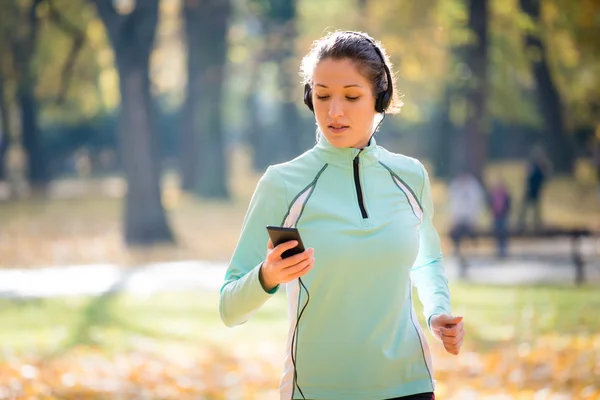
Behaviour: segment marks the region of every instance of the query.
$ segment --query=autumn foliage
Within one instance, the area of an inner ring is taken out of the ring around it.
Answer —
[[[275,340],[262,342],[250,348],[241,346],[225,348],[219,345],[208,345],[193,351],[176,347],[159,352],[147,349],[111,355],[93,347],[76,347],[64,354],[50,358],[27,357],[23,358],[9,357],[0,365],[0,399],[248,399],[276,399],[283,356],[283,343]],[[600,399],[600,334],[579,336],[546,336],[536,339],[534,343],[499,342],[489,349],[478,348],[472,344],[465,345],[461,354],[457,357],[442,353],[441,347],[431,342],[437,379],[437,398],[443,400],[495,399],[538,400],[596,400]]]

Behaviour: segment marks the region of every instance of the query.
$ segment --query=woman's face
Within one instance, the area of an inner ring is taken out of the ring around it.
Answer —
[[[336,60],[329,58],[318,63],[314,71],[312,97],[317,124],[321,131],[332,145],[339,148],[363,148],[367,146],[374,129],[374,119],[376,115],[375,106],[375,98],[371,89],[372,85],[358,70],[350,59]]]

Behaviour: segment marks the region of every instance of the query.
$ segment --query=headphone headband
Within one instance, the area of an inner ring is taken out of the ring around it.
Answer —
[[[381,60],[387,80],[387,87],[385,91],[381,92],[376,95],[375,110],[379,113],[384,113],[391,101],[393,94],[393,89],[391,73],[386,63],[384,55],[379,47],[373,39],[361,33],[353,31],[343,31],[343,33],[353,34],[367,41],[371,44]],[[312,89],[310,84],[306,82],[304,89],[304,102],[310,110],[314,112],[314,106],[312,100]]]

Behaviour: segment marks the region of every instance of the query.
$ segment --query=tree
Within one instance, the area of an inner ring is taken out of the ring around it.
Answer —
[[[18,105],[21,132],[20,137],[27,156],[27,167],[29,184],[38,192],[43,192],[50,178],[47,162],[48,158],[43,149],[39,122],[40,104],[36,91],[42,70],[47,65],[39,65],[36,61],[40,48],[41,30],[44,26],[42,22],[49,22],[74,40],[64,64],[60,66],[61,72],[60,87],[57,97],[59,103],[65,98],[74,66],[84,42],[84,34],[80,29],[63,16],[52,0],[33,0],[22,2],[10,0],[6,4],[0,23],[2,27],[0,48],[4,49],[3,53],[11,55],[3,57],[1,71],[4,89],[3,110],[5,128],[10,128],[8,110],[10,103]],[[15,88],[14,101],[6,88],[8,84],[14,82]],[[4,154],[8,141],[4,140],[0,153]],[[56,65],[64,63],[62,58]]]
[[[456,152],[460,169],[465,169],[481,180],[484,167],[487,161],[487,154],[488,122],[486,110],[487,106],[488,80],[487,78],[488,52],[488,0],[468,0],[468,7],[469,12],[468,25],[474,36],[474,40],[464,48],[464,61],[468,69],[469,77],[465,82],[466,116],[460,149]]]
[[[126,243],[132,245],[140,245],[173,241],[173,236],[169,227],[161,201],[160,172],[154,116],[154,104],[150,91],[149,64],[154,44],[159,8],[159,0],[150,0],[138,1],[128,14],[120,14],[115,8],[112,0],[91,0],[95,4],[115,53],[121,99],[118,128],[118,136],[122,162],[128,186],[125,202],[124,226]]]
[[[587,130],[587,135],[591,135],[597,123],[597,117],[600,110],[600,49],[597,39],[600,35],[600,25],[596,22],[600,13],[600,2],[589,0],[578,2],[572,2],[565,0],[548,0],[543,3],[541,15],[543,19],[543,36],[553,80],[560,95],[565,127],[574,140],[584,138],[578,135]]]
[[[7,76],[5,67],[7,63],[4,61],[8,58],[4,56],[0,62],[0,181],[6,180],[6,156],[12,136],[11,131],[11,127],[10,112],[8,107],[6,81],[6,76]]]
[[[238,68],[240,73],[246,73],[246,84],[243,90],[243,107],[245,112],[244,123],[245,138],[252,151],[252,166],[255,171],[263,171],[274,161],[273,136],[269,124],[265,123],[265,118],[261,118],[261,109],[259,99],[261,95],[261,74],[267,64],[269,53],[269,44],[266,36],[267,20],[263,6],[257,1],[248,2],[249,9],[245,14],[243,24],[255,28],[246,33],[237,45],[246,49],[250,49],[251,56],[245,56],[242,60],[238,60]]]
[[[33,65],[33,58],[35,53],[38,36],[40,21],[38,13],[38,6],[45,0],[32,0],[24,6],[18,2],[11,0],[6,5],[2,22],[3,36],[7,43],[11,53],[14,66],[16,84],[16,101],[19,107],[20,115],[21,139],[28,157],[27,162],[28,179],[31,186],[38,191],[43,191],[49,179],[45,155],[41,147],[38,117],[38,103],[34,91],[36,84],[36,76]]]
[[[554,82],[549,65],[545,46],[540,33],[540,0],[520,0],[521,9],[531,20],[531,28],[526,31],[524,39],[526,53],[530,61],[531,69],[535,81],[537,98],[543,121],[543,127],[545,140],[554,169],[558,172],[572,173],[574,165],[574,155],[573,144],[566,132],[563,114],[563,107],[560,94]]]
[[[298,71],[299,61],[295,50],[298,33],[297,0],[253,0],[249,3],[254,19],[254,24],[259,25],[261,36],[260,44],[254,43],[253,49],[256,56],[252,61],[248,60],[250,72],[248,89],[245,98],[245,104],[248,116],[247,137],[253,150],[253,166],[260,171],[270,164],[292,158],[300,153],[304,145],[303,123],[298,110],[298,104],[302,96],[302,89],[299,83]],[[275,122],[268,124],[257,118],[261,111],[257,99],[266,90],[270,91],[268,98],[275,100],[268,107],[277,110],[273,118]],[[268,74],[270,79],[264,79],[266,69],[274,72]],[[259,80],[263,72],[263,79]]]
[[[270,50],[269,59],[279,66],[277,78],[278,86],[281,90],[279,94],[282,104],[278,125],[284,129],[278,129],[276,141],[280,146],[277,152],[280,157],[279,161],[292,158],[300,154],[302,147],[302,125],[297,106],[298,99],[302,96],[301,88],[298,82],[298,64],[295,60],[295,52],[297,33],[296,0],[269,0],[267,18],[268,49]]]
[[[228,110],[223,103],[223,95],[228,45],[227,37],[231,6],[230,0],[185,0],[182,10],[185,26],[188,60],[187,64],[188,78],[186,89],[186,99],[183,108],[184,127],[182,135],[182,172],[183,188],[203,196],[214,198],[229,198],[227,186],[227,166],[223,134],[222,109]]]

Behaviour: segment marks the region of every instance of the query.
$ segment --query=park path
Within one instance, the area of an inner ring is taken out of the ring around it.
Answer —
[[[0,298],[39,298],[78,295],[98,295],[111,291],[123,291],[142,294],[149,294],[168,291],[191,290],[218,291],[221,285],[226,268],[226,262],[186,261],[156,263],[135,267],[122,267],[117,265],[105,264],[39,268],[33,269],[8,269],[0,270]],[[465,280],[470,282],[499,285],[515,285],[548,284],[573,285],[575,272],[568,258],[568,247],[558,248],[554,245],[546,249],[537,247],[533,253],[525,247],[514,249],[510,258],[501,261],[487,255],[474,255],[470,260],[470,267]],[[597,242],[588,241],[584,245],[583,252],[587,260],[586,279],[588,283],[600,286],[600,250]],[[459,277],[459,267],[456,259],[449,255],[444,262],[449,282],[457,281]],[[546,259],[542,259],[534,254],[544,254]]]

